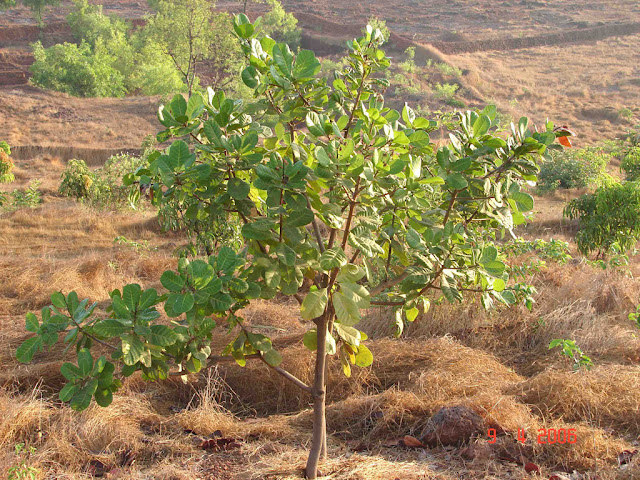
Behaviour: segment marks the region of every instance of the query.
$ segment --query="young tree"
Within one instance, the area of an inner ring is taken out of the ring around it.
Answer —
[[[156,7],[158,12],[149,18],[145,28],[148,34],[173,62],[180,73],[190,95],[198,82],[198,72],[205,61],[216,73],[215,83],[216,88],[224,86],[224,82],[239,64],[239,51],[230,29],[230,19],[226,13],[218,13],[213,11],[214,4],[206,0],[159,0]]]
[[[27,363],[38,350],[55,343],[62,332],[65,342],[76,347],[78,364],[64,363],[61,371],[68,380],[59,397],[78,410],[86,408],[94,397],[99,405],[109,406],[122,378],[141,370],[144,379],[159,380],[173,373],[186,376],[221,361],[261,361],[311,396],[314,412],[312,443],[306,469],[307,478],[316,478],[319,461],[326,452],[325,409],[327,362],[335,358],[348,376],[353,366],[367,367],[374,359],[365,344],[366,335],[356,328],[362,311],[375,304],[394,308],[397,334],[434,300],[462,301],[467,293],[480,295],[485,307],[497,302],[510,305],[524,299],[530,307],[532,288],[511,282],[494,242],[496,236],[525,221],[523,213],[533,208],[533,199],[520,186],[536,179],[537,157],[556,147],[552,123],[542,133],[530,128],[523,117],[505,140],[495,133],[496,108],[460,114],[448,144],[437,149],[430,141],[429,132],[439,127],[436,122],[417,116],[408,105],[399,112],[384,106],[383,93],[388,84],[382,75],[390,62],[381,49],[382,34],[368,27],[365,36],[349,43],[348,66],[330,83],[318,76],[321,66],[312,51],[300,50],[295,56],[288,46],[266,37],[258,38],[255,26],[242,14],[233,23],[248,63],[241,76],[256,98],[248,103],[227,98],[223,92],[196,93],[187,100],[178,95],[158,112],[164,128],[157,140],[175,139],[169,148],[150,155],[150,166],[124,178],[126,183],[150,185],[156,205],[186,196],[199,200],[187,214],[205,221],[227,214],[242,221],[243,244],[238,251],[225,246],[211,256],[190,261],[181,257],[176,271],[165,271],[161,277],[166,294],[132,284],[111,293],[107,316],[93,314],[97,304],[79,300],[76,292],[52,294],[52,305],[41,310],[41,320],[29,312],[26,329],[36,334],[18,347],[17,358]],[[311,325],[302,342],[316,356],[312,383],[305,383],[281,367],[281,357],[268,337],[254,331],[238,313],[253,298],[273,298],[276,294],[293,297],[300,303],[300,316]],[[218,325],[232,336],[223,352],[211,352],[211,338]],[[110,359],[90,353],[97,344],[112,351]],[[158,321],[160,304],[171,321],[170,326]],[[260,122],[276,118],[272,128]]]

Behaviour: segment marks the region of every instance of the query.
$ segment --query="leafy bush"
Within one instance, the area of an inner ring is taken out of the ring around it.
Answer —
[[[301,37],[301,32],[297,25],[298,21],[294,15],[286,11],[278,0],[266,0],[266,3],[271,6],[271,10],[263,16],[260,24],[263,32],[279,42],[287,43],[290,47],[294,48],[300,45]]]
[[[39,191],[40,181],[34,179],[24,191],[16,189],[12,192],[12,202],[11,206],[14,208],[28,207],[33,208],[37,207],[42,201],[41,192]]]
[[[607,180],[606,167],[611,157],[598,148],[588,147],[583,149],[571,150],[565,150],[561,152],[554,152],[550,160],[545,160],[542,164],[538,175],[537,190],[541,193],[547,193],[561,188],[565,189],[582,188],[600,185]]]
[[[122,178],[148,163],[146,158],[125,154],[118,154],[109,158],[103,166],[92,172],[83,160],[70,160],[62,175],[62,180],[59,190],[60,194],[85,201],[96,207],[117,209],[131,203],[131,195],[132,187],[122,184]]]
[[[33,52],[35,60],[30,69],[33,75],[31,79],[32,83],[37,86],[67,93],[71,95],[83,97],[94,97],[123,96],[126,92],[124,76],[114,66],[116,58],[101,47],[98,51],[94,52],[88,43],[83,42],[79,45],[70,43],[58,44],[45,49],[39,41],[33,45]]]
[[[15,178],[13,172],[14,165],[10,157],[11,153],[10,147],[6,142],[2,141],[0,144],[0,183],[8,183],[13,182]]]
[[[593,363],[591,359],[586,355],[576,343],[575,341],[567,339],[553,339],[550,343],[548,348],[550,349],[560,347],[562,355],[572,361],[574,370],[578,370],[582,367],[588,370],[592,367]]]
[[[452,84],[446,83],[442,84],[438,82],[434,87],[436,97],[447,102],[453,100],[457,91],[459,88],[459,84]]]
[[[61,195],[72,197],[78,199],[84,199],[89,198],[89,193],[94,181],[94,173],[89,169],[84,160],[72,159],[67,162],[67,165],[61,176],[62,181],[58,191]]]
[[[495,134],[495,106],[452,116],[451,142],[438,148],[428,135],[440,126],[434,121],[417,116],[407,104],[400,112],[384,106],[382,74],[391,61],[380,48],[384,36],[368,27],[365,36],[349,43],[348,65],[330,86],[319,74],[321,64],[310,50],[293,51],[267,37],[257,38],[256,27],[242,14],[233,23],[247,62],[241,77],[254,94],[248,103],[226,97],[223,91],[196,92],[187,100],[179,94],[160,108],[158,117],[165,129],[157,135],[159,141],[172,141],[168,149],[149,155],[149,166],[125,178],[128,185],[150,185],[154,204],[160,206],[190,196],[195,217],[204,222],[227,216],[242,224],[240,249],[223,247],[207,257],[191,261],[181,257],[175,270],[164,271],[160,279],[167,295],[132,284],[111,292],[107,318],[93,316],[96,304],[78,298],[76,292],[52,294],[52,304],[26,316],[26,329],[34,334],[15,351],[20,362],[30,362],[36,352],[63,339],[77,355],[77,364],[66,363],[61,367],[68,381],[58,396],[77,410],[87,409],[93,398],[102,407],[110,404],[123,379],[138,371],[148,380],[166,379],[172,370],[183,376],[218,361],[261,361],[313,398],[313,435],[305,476],[315,479],[326,436],[325,412],[327,356],[334,356],[348,377],[352,368],[370,366],[374,358],[365,344],[366,335],[356,328],[363,311],[375,304],[393,307],[397,334],[434,302],[461,302],[469,294],[480,295],[484,305],[530,303],[530,290],[512,282],[493,242],[497,235],[525,221],[523,213],[533,208],[533,198],[520,188],[536,176],[538,158],[557,146],[551,121],[544,131],[532,131],[523,117],[507,139]],[[307,384],[280,366],[282,358],[269,339],[246,323],[240,312],[253,298],[271,299],[280,294],[300,302],[300,316],[310,325],[302,342],[316,357],[312,384]],[[231,336],[220,356],[212,355],[212,339],[216,326]],[[97,340],[112,351],[109,357],[91,352]],[[160,324],[159,307],[174,321]],[[278,119],[273,128],[262,123],[266,115]]]
[[[631,147],[626,153],[623,158],[620,166],[621,170],[625,175],[625,180],[630,181],[635,181],[640,179],[640,145],[635,147]]]
[[[626,182],[622,183],[613,183],[599,187],[593,194],[586,194],[568,203],[564,210],[564,216],[573,219],[579,219],[579,230],[576,236],[576,242],[580,251],[586,256],[595,251],[599,258],[603,258],[615,248],[622,254],[634,247],[640,237],[640,185],[636,182]]]
[[[368,25],[372,27],[374,31],[376,30],[380,31],[385,43],[389,40],[390,36],[390,31],[386,24],[385,20],[375,16],[371,16],[368,21]]]

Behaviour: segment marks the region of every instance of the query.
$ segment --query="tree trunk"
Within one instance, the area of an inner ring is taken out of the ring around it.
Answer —
[[[314,410],[313,411],[313,428],[312,443],[305,471],[307,479],[316,479],[318,472],[318,465],[323,452],[323,447],[326,441],[325,395],[325,375],[327,323],[324,315],[317,324],[317,345],[315,371],[313,387]]]

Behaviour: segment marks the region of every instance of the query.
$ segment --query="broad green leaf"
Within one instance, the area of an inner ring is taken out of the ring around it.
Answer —
[[[350,345],[357,347],[360,345],[361,337],[361,332],[355,328],[341,324],[336,323],[334,325],[336,332],[340,338]]]
[[[173,345],[178,339],[178,335],[169,327],[164,325],[152,325],[150,328],[151,332],[149,336],[147,337],[149,342],[154,345],[163,346],[161,347]]]
[[[327,333],[325,342],[327,355],[334,355],[337,351],[337,347],[336,342],[334,338],[331,334]]]
[[[340,284],[341,290],[344,294],[352,300],[360,309],[364,309],[369,308],[370,304],[370,296],[368,290],[362,285],[352,282],[345,282]]]
[[[359,308],[353,300],[340,292],[333,293],[333,304],[338,321],[344,325],[349,326],[357,324],[360,320],[360,315]]]
[[[193,294],[190,292],[184,294],[180,294],[174,293],[170,294],[165,303],[165,311],[169,317],[176,317],[182,314],[187,312],[193,308],[195,300]]]
[[[534,200],[532,196],[524,192],[515,192],[510,195],[510,198],[515,202],[517,207],[520,212],[527,212],[532,210],[534,206]]]
[[[327,289],[322,287],[322,289],[311,291],[306,295],[301,306],[301,317],[306,320],[311,320],[322,315],[328,302]]]
[[[79,372],[82,377],[85,377],[89,375],[92,369],[93,365],[93,359],[91,354],[88,349],[84,348],[79,351],[77,355]]]
[[[280,354],[276,350],[272,348],[263,353],[263,357],[266,362],[271,366],[275,367],[280,365],[282,361],[282,358]]]
[[[287,78],[291,78],[292,73],[293,57],[292,53],[288,45],[281,43],[277,43],[273,48],[273,58],[274,62],[278,67],[279,71]]]
[[[16,353],[16,358],[22,363],[27,363],[31,361],[35,353],[42,348],[43,344],[41,336],[36,336],[27,339],[17,348]]]
[[[122,298],[123,302],[127,308],[131,312],[135,311],[141,296],[141,289],[140,285],[136,284],[127,284],[123,289],[122,294]]]
[[[59,391],[59,399],[64,402],[70,401],[73,396],[78,392],[79,388],[78,386],[71,382],[69,382]]]
[[[488,131],[491,125],[491,119],[486,115],[479,115],[475,121],[473,125],[473,136],[478,137],[485,135]]]
[[[242,200],[248,197],[251,187],[249,184],[238,178],[231,178],[228,182],[227,186],[227,190],[229,194],[233,199],[238,200]]]
[[[51,300],[53,305],[59,310],[61,311],[65,309],[66,309],[66,300],[64,296],[61,292],[54,292],[51,296]]]
[[[122,322],[115,319],[106,319],[97,322],[93,325],[92,329],[98,336],[109,338],[118,336],[131,330],[131,325],[127,325]]]
[[[373,356],[370,350],[364,345],[360,344],[358,347],[358,351],[356,355],[356,359],[355,364],[360,367],[366,367],[370,366],[373,362]]]
[[[465,189],[468,185],[467,180],[459,173],[453,173],[446,176],[445,182],[447,186],[455,190],[461,190]]]
[[[94,398],[97,404],[102,407],[107,407],[111,404],[113,400],[113,395],[110,389],[105,389],[103,390],[97,390],[94,395]]]
[[[325,250],[321,255],[319,261],[320,265],[323,270],[328,271],[334,268],[341,267],[347,264],[347,257],[344,251],[339,247],[335,247]]]
[[[178,292],[182,290],[185,285],[185,281],[180,275],[173,271],[165,271],[162,275],[160,280],[163,286],[168,290],[174,292]]]
[[[501,277],[506,269],[505,264],[499,261],[491,261],[483,264],[486,271],[491,275],[495,277]]]
[[[314,77],[320,70],[321,66],[313,51],[309,50],[300,50],[296,57],[293,72],[293,77],[298,80]]]
[[[30,312],[29,311],[26,315],[26,330],[30,332],[35,333],[38,331],[39,327],[39,322],[37,316]]]
[[[87,385],[82,388],[72,397],[70,405],[72,409],[77,411],[81,411],[87,408],[90,404],[93,396],[97,388],[98,381],[95,378],[87,383]]]
[[[145,352],[145,347],[141,340],[137,336],[133,334],[129,334],[122,337],[122,342],[123,360],[125,364],[130,366],[134,365],[141,360]]]
[[[303,339],[303,343],[305,347],[312,351],[318,350],[317,349],[317,333],[315,329],[311,329],[313,330],[309,330],[304,334]]]

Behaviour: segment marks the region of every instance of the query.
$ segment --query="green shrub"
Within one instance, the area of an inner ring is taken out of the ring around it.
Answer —
[[[116,209],[121,208],[131,202],[132,186],[125,186],[122,182],[122,178],[126,175],[134,172],[139,168],[145,165],[147,161],[144,156],[140,157],[126,154],[118,154],[109,158],[103,167],[98,168],[94,171],[90,170],[83,160],[70,160],[62,175],[62,182],[59,188],[59,194],[85,201],[94,207]]]
[[[298,21],[294,15],[286,11],[278,0],[266,0],[266,3],[271,6],[271,10],[262,17],[261,26],[263,32],[279,42],[287,43],[292,48],[299,46],[301,39],[301,32],[297,25]]]
[[[640,147],[636,146],[637,147],[631,147],[626,153],[621,163],[621,170],[625,175],[625,179],[628,181],[634,181],[640,179]]]
[[[35,60],[30,68],[33,75],[31,79],[32,83],[37,86],[67,93],[75,96],[86,97],[107,97],[111,96],[120,97],[126,93],[123,74],[114,67],[116,57],[102,47],[95,54],[88,43],[83,42],[79,45],[68,43],[58,44],[45,49],[39,41],[32,46]]]
[[[41,192],[39,190],[40,180],[33,180],[25,190],[23,191],[17,189],[12,192],[12,207],[16,208],[25,207],[34,208],[42,202]]]
[[[84,199],[89,198],[89,193],[94,181],[94,173],[89,169],[84,160],[73,159],[68,161],[67,166],[61,175],[62,181],[59,187],[58,192],[62,195],[79,199]]]
[[[386,24],[386,21],[375,16],[371,16],[368,21],[368,25],[370,25],[375,32],[376,29],[381,32],[382,37],[384,38],[384,42],[388,41],[390,37],[390,31]]]
[[[458,89],[459,89],[459,85],[455,84],[446,83],[442,84],[438,82],[434,87],[434,92],[436,97],[447,102],[453,100]]]
[[[596,251],[598,258],[603,258],[615,249],[619,253],[623,254],[634,247],[640,237],[640,185],[636,182],[625,182],[623,183],[613,183],[599,187],[593,194],[586,194],[569,202],[564,209],[564,216],[573,219],[579,219],[579,230],[576,236],[576,242],[581,253],[587,255]]]
[[[551,160],[547,160],[542,163],[538,177],[537,188],[540,193],[547,193],[560,188],[565,189],[582,188],[601,185],[607,178],[606,167],[611,157],[599,149],[590,147],[582,149],[553,152]]]
[[[2,141],[0,144],[0,183],[8,183],[13,182],[15,178],[13,172],[14,165],[10,157],[11,153],[10,147],[6,142]]]

